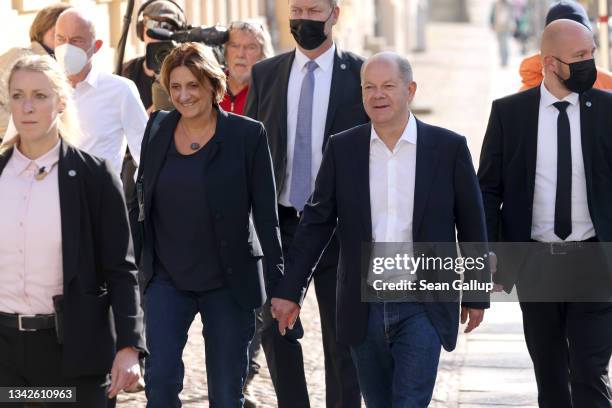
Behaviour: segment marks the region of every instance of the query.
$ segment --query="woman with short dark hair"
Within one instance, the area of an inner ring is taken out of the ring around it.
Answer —
[[[151,355],[146,361],[145,378],[148,407],[180,407],[179,393],[182,389],[184,371],[182,356],[189,327],[198,312],[203,323],[210,406],[243,407],[242,386],[247,373],[248,347],[255,329],[254,310],[263,304],[268,293],[282,276],[283,264],[276,206],[276,193],[265,129],[261,123],[223,111],[219,106],[225,92],[225,75],[210,49],[196,42],[178,45],[166,58],[161,69],[161,83],[167,90],[176,109],[160,120],[158,111],[152,116],[144,136],[137,185],[139,206],[133,203],[130,210],[138,213],[142,235],[142,248],[139,259],[146,314],[146,336]],[[261,260],[265,254],[267,267],[264,275]]]

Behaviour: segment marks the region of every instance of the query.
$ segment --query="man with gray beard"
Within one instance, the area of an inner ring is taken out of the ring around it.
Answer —
[[[231,23],[229,30],[229,40],[225,45],[225,55],[227,66],[227,91],[223,100],[220,105],[223,110],[242,115],[244,108],[251,78],[251,68],[256,62],[273,56],[273,50],[270,35],[266,29],[260,24],[246,21],[236,21]]]

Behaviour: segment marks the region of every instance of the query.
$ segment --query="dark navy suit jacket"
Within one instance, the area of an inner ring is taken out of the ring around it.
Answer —
[[[290,73],[295,57],[295,50],[260,61],[253,66],[251,82],[245,106],[244,114],[263,123],[266,129],[272,157],[278,194],[283,188],[285,183],[287,160],[287,96]],[[360,70],[364,59],[352,53],[336,48],[334,59],[328,108],[325,123],[324,141],[322,147],[323,152],[331,134],[338,133],[369,121],[363,107],[360,80]],[[338,257],[338,247],[336,239],[332,238],[319,263],[319,267],[324,270],[337,265]]]
[[[488,125],[482,148],[478,174],[483,195],[489,239],[493,241],[520,242],[529,242],[531,238],[532,212],[535,182],[540,94],[540,86],[509,96],[493,102]],[[612,127],[612,94],[599,90],[593,89],[580,95],[580,115],[581,141],[587,191],[588,208],[599,242],[612,242],[612,138],[610,134]],[[499,265],[494,279],[510,291],[515,284],[526,257],[516,251],[527,247],[521,246],[514,249],[512,254],[498,257],[504,262]],[[605,246],[608,265],[612,265],[612,254]],[[508,251],[507,247],[499,246],[496,251]]]
[[[265,129],[261,123],[245,117],[226,112],[219,108],[215,136],[209,143],[213,143],[206,164],[206,194],[209,209],[213,219],[212,234],[224,274],[232,295],[239,305],[247,309],[255,309],[266,301],[266,290],[275,286],[282,276],[283,266],[276,202],[276,196],[272,165]],[[162,121],[155,137],[148,143],[150,128],[155,117],[150,118],[144,137],[137,186],[142,191],[143,219],[138,223],[139,206],[135,199],[130,205],[130,219],[140,233],[142,242],[137,252],[140,271],[141,286],[144,292],[153,274],[154,243],[151,219],[151,204],[158,177],[180,117],[179,111],[172,111]],[[265,254],[266,260],[265,274],[262,264],[262,258]]]
[[[371,128],[369,122],[331,137],[325,151],[313,194],[306,206],[286,262],[286,274],[273,295],[301,303],[305,294],[312,268],[333,232],[336,231],[340,247],[337,294],[337,335],[340,342],[351,345],[359,345],[365,338],[368,320],[368,304],[361,301],[362,277],[362,258],[370,256],[363,251],[372,240],[372,227],[369,184],[369,159]],[[450,131],[417,121],[417,151],[413,219],[413,242],[437,243],[461,241],[466,242],[486,242],[486,227],[480,190],[465,138]],[[426,304],[426,310],[441,339],[444,349],[453,350],[456,344],[459,320],[459,302],[432,302]],[[478,308],[488,308],[487,301],[466,306]]]

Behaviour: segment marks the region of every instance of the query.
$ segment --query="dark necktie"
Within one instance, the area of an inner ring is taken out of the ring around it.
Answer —
[[[553,104],[559,111],[557,122],[557,179],[555,209],[554,231],[557,236],[564,240],[572,233],[571,208],[572,171],[571,150],[570,125],[568,116],[566,110],[570,102],[557,102]]]

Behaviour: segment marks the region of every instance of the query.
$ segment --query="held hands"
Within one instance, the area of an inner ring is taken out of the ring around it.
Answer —
[[[468,323],[464,333],[469,333],[479,326],[482,321],[483,321],[485,309],[476,309],[465,307],[461,307],[461,324]],[[467,320],[469,316],[469,321]]]
[[[286,328],[292,329],[296,321],[300,311],[299,305],[289,300],[278,298],[271,298],[271,311],[272,317],[278,321],[279,332],[283,337],[286,333]]]
[[[134,347],[126,347],[117,352],[114,360],[111,372],[111,384],[108,391],[108,398],[110,399],[115,398],[120,391],[134,386],[140,379],[139,353]]]

